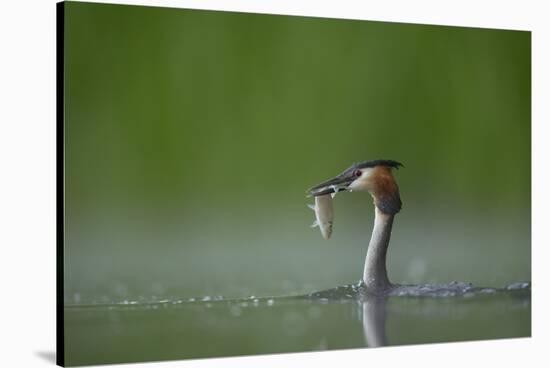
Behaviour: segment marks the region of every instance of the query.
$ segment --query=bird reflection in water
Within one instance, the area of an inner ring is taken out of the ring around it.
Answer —
[[[368,347],[379,347],[388,345],[386,333],[386,297],[382,296],[368,296],[361,301],[363,331],[365,342]]]

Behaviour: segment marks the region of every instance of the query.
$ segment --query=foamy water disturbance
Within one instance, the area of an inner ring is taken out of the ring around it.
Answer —
[[[253,295],[241,298],[234,298],[220,295],[202,296],[187,298],[167,298],[159,299],[155,297],[141,297],[135,300],[124,299],[120,300],[108,300],[104,298],[89,301],[84,303],[78,302],[66,303],[65,308],[80,308],[123,307],[127,306],[142,307],[153,307],[175,305],[203,305],[209,308],[212,303],[222,302],[227,303],[237,303],[244,307],[265,305],[271,306],[278,301],[297,300],[303,299],[323,303],[338,303],[355,300],[364,301],[370,298],[401,298],[409,297],[432,298],[456,298],[472,298],[477,296],[496,295],[513,295],[530,296],[531,288],[531,282],[516,282],[500,287],[477,287],[471,283],[454,281],[447,283],[430,283],[414,285],[394,285],[384,296],[369,294],[364,282],[356,283],[338,286],[333,288],[301,295],[276,296],[258,297]]]
[[[489,287],[477,287],[470,283],[453,281],[449,283],[430,283],[414,285],[395,285],[384,295],[387,297],[430,297],[435,298],[458,297],[473,297],[483,295],[501,293],[510,293],[515,291],[530,292],[531,286],[530,282],[518,282],[507,285],[501,288]],[[360,282],[359,283],[340,286],[332,289],[316,292],[309,294],[310,297],[325,300],[336,300],[344,298],[368,298],[369,295],[364,283]]]

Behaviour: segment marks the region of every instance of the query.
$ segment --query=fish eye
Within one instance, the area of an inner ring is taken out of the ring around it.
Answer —
[[[354,172],[354,176],[356,177],[360,177],[362,175],[362,171],[358,169],[359,170],[355,170]]]

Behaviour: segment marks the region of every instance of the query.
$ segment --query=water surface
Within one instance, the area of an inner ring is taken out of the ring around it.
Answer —
[[[470,288],[465,292],[466,284],[454,288],[462,290],[452,295],[433,295],[426,285],[409,289],[418,292],[423,286],[425,295],[392,296],[384,298],[365,296],[358,285],[347,285],[322,292],[290,297],[254,297],[227,300],[220,296],[143,302],[127,300],[111,304],[72,305],[65,308],[66,364],[76,365],[180,359],[356,348],[427,343],[492,339],[531,336],[531,293],[529,284],[525,283],[506,288]]]

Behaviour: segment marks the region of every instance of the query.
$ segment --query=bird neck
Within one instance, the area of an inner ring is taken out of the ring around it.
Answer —
[[[375,294],[382,294],[388,291],[392,287],[387,275],[386,264],[386,256],[390,238],[394,215],[384,213],[375,206],[375,217],[372,235],[367,252],[363,277],[363,281],[366,287],[367,292]]]

